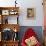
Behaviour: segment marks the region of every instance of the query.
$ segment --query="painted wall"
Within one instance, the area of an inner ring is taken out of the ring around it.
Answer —
[[[17,2],[18,4],[16,5],[20,7],[19,14],[20,15],[19,18],[19,22],[20,26],[43,26],[43,11],[42,0],[33,0],[35,1],[31,0],[17,0]],[[8,0],[10,1],[6,0],[0,0],[0,6],[5,7],[3,6],[7,7],[8,5],[8,7],[12,6],[16,6],[15,5],[14,1],[16,0]],[[31,20],[33,19],[29,18],[31,19],[27,18],[27,8],[34,8],[35,10],[35,19]],[[8,17],[11,18],[13,17]],[[13,22],[15,22],[14,20]],[[10,19],[9,18],[9,20],[10,20]]]

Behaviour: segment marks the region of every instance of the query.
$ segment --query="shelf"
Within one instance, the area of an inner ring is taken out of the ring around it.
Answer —
[[[14,16],[10,15],[12,16],[2,16],[2,24],[18,24],[18,16]]]
[[[19,16],[19,7],[0,7],[0,15],[1,17],[0,17],[0,20],[1,21],[0,24],[18,24],[18,16]],[[12,17],[13,19],[10,18],[8,17]],[[13,17],[14,17],[14,18]],[[15,19],[16,18],[16,19]],[[11,21],[11,22],[10,22]],[[13,22],[14,21],[14,22]]]
[[[17,32],[18,32],[20,28],[18,24],[14,25],[16,24],[2,24],[0,25],[1,29],[2,30],[6,28],[12,29],[14,31],[16,28]]]
[[[18,40],[14,40],[16,41],[9,40],[11,41],[2,41],[5,43],[10,43],[14,42],[15,43],[20,41]]]
[[[19,11],[19,7],[0,7],[0,14],[5,15],[18,15]]]
[[[18,46],[18,42],[17,41],[13,42],[14,41],[10,42],[2,42],[3,44],[3,46]]]
[[[0,46],[18,46],[19,39],[18,39],[18,32],[19,32],[20,27],[18,23],[18,18],[19,18],[19,7],[0,7],[0,37],[2,38],[0,39]],[[13,22],[14,21],[14,22]],[[5,32],[6,31],[6,32]],[[6,34],[5,33],[6,33]],[[5,35],[4,35],[5,34]],[[6,36],[5,36],[6,35]],[[6,37],[7,37],[7,38]]]

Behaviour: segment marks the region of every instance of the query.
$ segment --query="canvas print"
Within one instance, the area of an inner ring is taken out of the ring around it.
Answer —
[[[9,10],[2,10],[2,15],[9,15]]]
[[[30,18],[34,18],[35,16],[34,8],[27,8],[27,17]]]

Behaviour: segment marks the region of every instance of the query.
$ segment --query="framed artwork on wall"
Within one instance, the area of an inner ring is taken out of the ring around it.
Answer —
[[[2,15],[9,15],[9,10],[2,10]]]
[[[27,8],[27,17],[30,18],[34,18],[35,16],[35,12],[34,8]]]

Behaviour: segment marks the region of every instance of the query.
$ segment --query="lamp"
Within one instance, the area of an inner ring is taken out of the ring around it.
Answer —
[[[15,8],[17,3],[16,1],[18,0],[15,0]]]
[[[17,29],[14,29],[14,32],[17,32]]]

